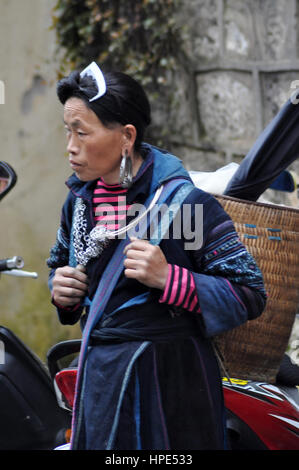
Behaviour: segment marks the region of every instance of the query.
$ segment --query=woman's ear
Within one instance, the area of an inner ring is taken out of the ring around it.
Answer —
[[[137,132],[135,126],[131,124],[128,124],[124,126],[123,131],[123,147],[127,150],[129,155],[132,155],[134,152],[134,145],[136,140]]]

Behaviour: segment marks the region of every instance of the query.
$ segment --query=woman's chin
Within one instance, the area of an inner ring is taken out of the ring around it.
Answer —
[[[93,180],[97,179],[97,177],[93,175],[87,175],[80,171],[74,171],[75,174],[78,179],[83,182],[93,181]]]

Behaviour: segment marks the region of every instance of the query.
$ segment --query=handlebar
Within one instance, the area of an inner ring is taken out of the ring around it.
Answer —
[[[17,268],[18,269],[23,268],[24,264],[24,259],[19,256],[15,256],[12,258],[4,259],[0,259],[0,271],[4,271],[13,269]]]
[[[4,274],[19,277],[27,277],[34,278],[34,279],[38,278],[38,274],[35,272],[28,272],[23,270],[19,270],[15,269],[17,270],[12,270],[2,271],[1,274]]]
[[[21,269],[24,265],[24,261],[22,257],[18,256],[13,256],[15,257],[4,259],[0,259],[0,273],[13,276],[20,277],[28,277],[36,279],[39,275],[35,272],[31,272],[25,271]]]

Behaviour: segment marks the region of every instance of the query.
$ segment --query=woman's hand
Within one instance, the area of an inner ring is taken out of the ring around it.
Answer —
[[[168,275],[168,263],[161,249],[157,246],[150,245],[149,241],[132,238],[131,243],[127,245],[124,251],[126,258],[124,262],[125,270],[125,275],[129,278],[135,279],[149,287],[156,288],[163,290],[165,288]]]
[[[71,307],[75,305],[80,302],[82,298],[86,295],[88,288],[88,280],[87,276],[84,271],[84,268],[80,267],[75,268],[68,266],[64,266],[56,269],[55,274],[52,281],[53,287],[52,292],[52,296],[55,303],[63,307]]]

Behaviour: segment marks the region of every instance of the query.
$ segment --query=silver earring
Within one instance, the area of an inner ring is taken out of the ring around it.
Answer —
[[[127,149],[122,157],[120,168],[119,180],[119,184],[124,188],[129,188],[132,184],[133,177],[132,166],[132,161],[129,155]]]

